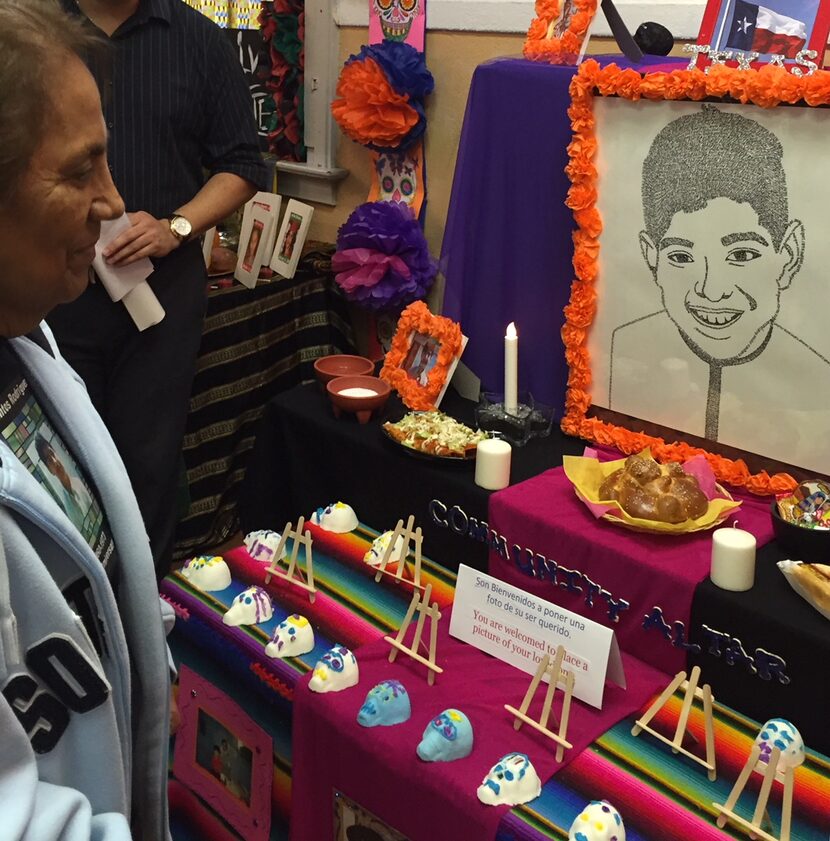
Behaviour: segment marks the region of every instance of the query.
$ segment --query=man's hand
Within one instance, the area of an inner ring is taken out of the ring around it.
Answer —
[[[114,266],[126,266],[144,257],[163,257],[179,246],[180,242],[172,233],[167,220],[160,220],[143,211],[126,214],[133,225],[114,239],[102,252],[107,264]]]

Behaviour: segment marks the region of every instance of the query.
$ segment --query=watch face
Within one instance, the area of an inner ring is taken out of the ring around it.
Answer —
[[[192,227],[190,222],[183,217],[177,216],[172,219],[170,223],[171,230],[177,235],[182,238],[187,238],[191,233]]]

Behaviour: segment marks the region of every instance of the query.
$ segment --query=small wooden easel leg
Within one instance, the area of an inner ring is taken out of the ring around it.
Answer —
[[[632,735],[636,736],[649,725],[651,721],[659,711],[667,702],[681,684],[686,678],[686,672],[682,671],[677,674],[647,711],[644,716],[637,720],[632,728]]]
[[[784,777],[782,807],[782,817],[780,841],[790,841],[794,779],[794,768],[788,767],[784,773]]]
[[[727,821],[727,816],[725,812],[733,812],[735,806],[748,781],[749,777],[759,758],[760,754],[760,746],[754,745],[747,761],[738,778],[735,783],[725,804],[712,804],[721,811],[716,820],[717,827],[723,828]]]
[[[519,710],[522,716],[526,715],[532,700],[541,681],[542,676],[548,669],[550,658],[548,654],[545,654],[526,692]],[[519,731],[523,723],[522,719],[518,717],[514,719],[514,730]]]
[[[556,760],[560,763],[564,756],[564,747],[562,743],[566,739],[574,682],[574,675],[570,670],[567,674],[565,692],[563,703],[559,735],[562,741],[557,746]]]
[[[703,689],[703,699],[705,738],[706,761],[711,767],[707,770],[708,779],[713,782],[715,781],[717,776],[716,763],[716,756],[714,738],[713,709],[713,700],[710,684],[704,684]]]

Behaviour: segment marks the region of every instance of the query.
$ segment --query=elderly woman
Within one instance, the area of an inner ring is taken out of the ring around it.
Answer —
[[[101,222],[121,215],[124,206],[111,180],[106,161],[106,133],[97,88],[81,59],[93,46],[81,29],[45,0],[0,0],[0,625],[0,835],[5,841],[58,839],[133,839],[160,841],[168,836],[165,801],[169,682],[161,613],[146,533],[122,463],[106,429],[89,402],[84,386],[60,355],[43,320],[55,305],[74,299],[85,289]],[[64,470],[85,489],[83,518],[70,513],[35,442],[42,437],[61,453]]]

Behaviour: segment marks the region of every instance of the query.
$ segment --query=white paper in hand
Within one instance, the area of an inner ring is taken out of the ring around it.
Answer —
[[[107,264],[102,256],[103,249],[123,231],[130,227],[130,220],[125,212],[119,219],[102,221],[99,239],[95,247],[95,257],[93,261],[93,267],[97,276],[113,301],[120,301],[139,284],[145,281],[154,270],[152,263],[148,258],[143,258],[123,267],[115,267]]]

